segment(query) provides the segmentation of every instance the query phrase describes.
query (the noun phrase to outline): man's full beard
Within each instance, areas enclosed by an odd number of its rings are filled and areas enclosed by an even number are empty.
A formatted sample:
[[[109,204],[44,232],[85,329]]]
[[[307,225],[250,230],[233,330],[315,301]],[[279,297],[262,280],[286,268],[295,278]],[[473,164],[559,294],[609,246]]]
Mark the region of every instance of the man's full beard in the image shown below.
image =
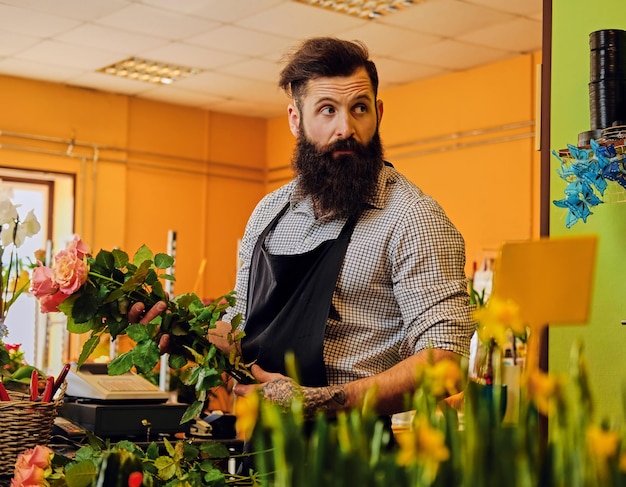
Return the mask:
[[[345,218],[359,215],[376,191],[379,173],[383,166],[383,150],[378,130],[366,146],[353,139],[342,139],[319,150],[301,131],[292,161],[293,166],[299,178],[298,183],[305,196],[311,196],[320,214],[324,215],[329,214],[336,218]],[[334,157],[334,151],[353,151],[353,153]]]

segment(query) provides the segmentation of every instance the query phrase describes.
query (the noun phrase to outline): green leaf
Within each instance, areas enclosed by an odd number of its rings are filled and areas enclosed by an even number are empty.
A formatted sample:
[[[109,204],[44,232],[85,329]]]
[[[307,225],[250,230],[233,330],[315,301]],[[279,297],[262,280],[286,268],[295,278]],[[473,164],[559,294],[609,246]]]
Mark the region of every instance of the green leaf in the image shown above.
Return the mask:
[[[152,441],[146,450],[146,454],[147,458],[154,459],[158,458],[159,449],[158,445],[154,442],[153,443]]]
[[[186,357],[180,354],[170,354],[168,359],[168,363],[169,367],[176,370],[180,369],[186,365],[188,361]]]
[[[176,464],[172,458],[167,456],[161,456],[155,460],[154,464],[158,469],[158,477],[164,480],[169,480],[175,476],[176,472]]]
[[[150,261],[152,265],[152,263],[154,256],[153,252],[144,244],[138,249],[133,257],[133,264],[139,267],[146,261]]]
[[[100,250],[96,256],[95,261],[96,265],[104,269],[108,272],[110,272],[114,269],[115,265],[115,260],[113,255],[110,251]]]
[[[77,367],[79,368],[86,361],[96,348],[101,340],[99,335],[92,334],[92,336],[87,340],[83,346],[81,353],[78,360]]]
[[[70,317],[72,316],[72,310],[74,303],[77,299],[77,295],[73,295],[68,298],[59,304],[58,307],[59,311],[60,311],[67,316]]]
[[[170,267],[174,264],[174,258],[167,254],[163,253],[157,253],[154,257],[154,264],[156,268],[162,269],[166,269]]]
[[[108,375],[120,375],[127,372],[131,369],[134,364],[134,349],[127,352],[117,356],[108,364]]]
[[[168,454],[172,457],[176,457],[176,450],[174,446],[171,442],[166,439],[168,438],[165,438],[163,439],[165,448]]]
[[[139,342],[150,338],[147,327],[142,324],[137,323],[129,325],[126,331],[127,335],[135,342]]]
[[[91,292],[92,287],[88,287],[90,291],[85,290],[75,301],[72,310],[71,316],[75,323],[85,323],[91,320],[97,313],[100,302],[95,292]]]
[[[186,410],[181,419],[180,424],[183,424],[197,417],[202,413],[204,401],[194,401]]]
[[[96,477],[98,473],[96,466],[91,460],[84,460],[68,466],[65,470],[65,479],[68,487],[88,487],[92,485],[92,482]]]
[[[140,373],[149,373],[157,364],[160,357],[158,346],[154,341],[148,339],[137,343],[133,351],[134,364]]]
[[[206,483],[206,485],[218,485],[213,483],[223,480],[225,477],[224,473],[222,473],[219,469],[213,468],[206,473],[203,478]]]
[[[127,253],[119,249],[114,249],[112,252],[113,258],[114,256],[115,267],[119,269],[123,268],[127,265],[129,261],[129,257]]]
[[[217,442],[211,441],[213,442],[203,442],[200,446],[200,450],[204,453],[213,458],[226,458],[230,456],[228,449],[224,444]]]
[[[82,334],[87,332],[92,329],[92,322],[81,323],[77,323],[70,317],[68,317],[66,326],[68,331],[72,333]]]

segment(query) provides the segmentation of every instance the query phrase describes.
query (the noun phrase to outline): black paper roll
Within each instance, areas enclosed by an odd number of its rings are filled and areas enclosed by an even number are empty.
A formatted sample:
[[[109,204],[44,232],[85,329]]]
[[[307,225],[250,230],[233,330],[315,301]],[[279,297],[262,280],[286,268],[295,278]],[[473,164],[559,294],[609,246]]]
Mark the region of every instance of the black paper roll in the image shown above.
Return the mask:
[[[626,78],[620,79],[607,79],[589,83],[590,119],[591,129],[603,129],[612,125],[614,121],[626,119]]]
[[[610,78],[622,78],[626,77],[626,45],[620,50],[614,47],[602,49],[596,49],[591,51],[590,64],[590,80],[592,82]]]
[[[589,41],[591,50],[590,57],[590,79],[589,88],[590,124],[592,130],[600,130],[610,126],[616,121],[626,119],[626,31],[617,29],[608,29],[590,33]]]
[[[624,42],[626,39],[626,31],[619,29],[607,29],[591,32],[589,41],[591,50],[612,47],[616,47],[619,49],[623,48]]]

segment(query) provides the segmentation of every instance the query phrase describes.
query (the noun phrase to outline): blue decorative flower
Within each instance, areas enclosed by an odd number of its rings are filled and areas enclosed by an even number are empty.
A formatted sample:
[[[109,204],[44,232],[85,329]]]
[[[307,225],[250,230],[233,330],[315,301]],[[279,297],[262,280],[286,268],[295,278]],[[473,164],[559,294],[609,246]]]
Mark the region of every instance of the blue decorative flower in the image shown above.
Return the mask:
[[[569,228],[579,220],[586,222],[587,217],[592,214],[590,208],[604,202],[599,196],[603,196],[607,186],[607,181],[615,181],[626,189],[626,175],[622,155],[618,155],[614,145],[603,145],[592,139],[590,143],[591,149],[581,148],[568,144],[569,157],[562,157],[553,149],[552,154],[560,161],[561,167],[556,171],[562,179],[567,182],[564,192],[566,197],[560,200],[553,200],[555,206],[568,209],[568,214],[566,220],[566,227]]]

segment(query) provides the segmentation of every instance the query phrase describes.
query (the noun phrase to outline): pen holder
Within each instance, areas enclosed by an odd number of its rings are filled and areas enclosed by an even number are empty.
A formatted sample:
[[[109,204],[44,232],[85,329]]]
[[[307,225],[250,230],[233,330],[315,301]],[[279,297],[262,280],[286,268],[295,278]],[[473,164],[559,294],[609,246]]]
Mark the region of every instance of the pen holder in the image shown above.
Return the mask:
[[[38,445],[47,446],[50,440],[51,434],[58,408],[62,405],[65,391],[67,386],[64,382],[52,402],[30,401],[28,394],[9,391],[10,401],[0,401],[0,477],[13,476],[15,463],[19,454]]]

